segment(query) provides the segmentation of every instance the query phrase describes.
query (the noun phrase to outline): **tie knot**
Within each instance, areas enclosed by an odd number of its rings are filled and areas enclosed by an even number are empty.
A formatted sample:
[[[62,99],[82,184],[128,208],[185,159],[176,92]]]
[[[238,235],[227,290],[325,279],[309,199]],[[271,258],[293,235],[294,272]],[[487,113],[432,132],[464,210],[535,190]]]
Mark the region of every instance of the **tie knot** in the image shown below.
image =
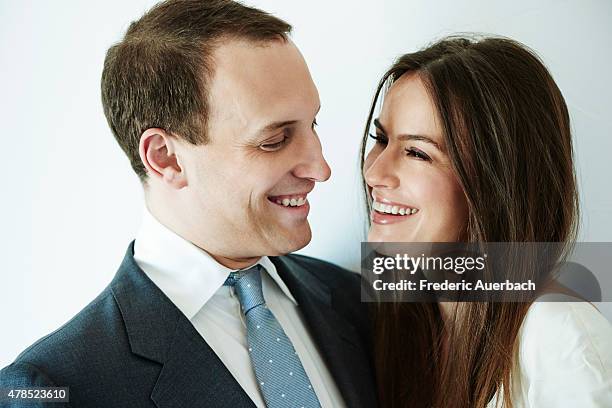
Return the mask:
[[[223,285],[229,286],[233,286],[240,302],[242,310],[245,315],[253,308],[265,304],[265,301],[263,295],[261,277],[261,267],[259,264],[243,271],[232,272]]]

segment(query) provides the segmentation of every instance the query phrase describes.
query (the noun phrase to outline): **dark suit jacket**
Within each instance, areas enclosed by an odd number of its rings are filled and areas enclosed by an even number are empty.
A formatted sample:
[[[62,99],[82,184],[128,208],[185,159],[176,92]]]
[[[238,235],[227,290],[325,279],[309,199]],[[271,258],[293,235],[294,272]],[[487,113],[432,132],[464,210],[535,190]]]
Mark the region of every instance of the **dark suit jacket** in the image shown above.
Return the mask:
[[[0,387],[30,387],[69,386],[70,404],[26,405],[16,402],[11,406],[86,407],[159,407],[255,407],[249,397],[188,320],[134,262],[132,242],[114,279],[102,293],[65,325],[35,343],[19,355],[13,363],[0,371]],[[359,276],[320,260],[297,255],[271,258],[282,278],[296,299],[323,358],[348,406],[370,408],[376,405],[374,380],[369,357],[370,346],[366,305],[360,302]]]

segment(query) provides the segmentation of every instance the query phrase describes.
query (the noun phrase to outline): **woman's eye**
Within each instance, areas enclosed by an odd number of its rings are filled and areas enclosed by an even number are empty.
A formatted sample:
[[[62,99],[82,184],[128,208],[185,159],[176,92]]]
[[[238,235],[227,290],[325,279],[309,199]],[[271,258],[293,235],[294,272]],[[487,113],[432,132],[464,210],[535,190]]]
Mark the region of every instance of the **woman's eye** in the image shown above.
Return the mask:
[[[371,134],[370,132],[369,137],[375,140],[377,144],[387,145],[388,141],[386,137],[380,134]]]
[[[288,138],[286,135],[283,139],[277,142],[273,143],[264,144],[260,145],[260,148],[265,151],[275,151],[280,149],[287,142]]]
[[[313,121],[311,126],[313,130],[316,126],[318,126],[318,121],[317,123],[316,117]]]
[[[405,149],[406,155],[409,156],[415,157],[417,159],[431,162],[431,158],[426,154],[420,150],[414,147],[410,147]]]

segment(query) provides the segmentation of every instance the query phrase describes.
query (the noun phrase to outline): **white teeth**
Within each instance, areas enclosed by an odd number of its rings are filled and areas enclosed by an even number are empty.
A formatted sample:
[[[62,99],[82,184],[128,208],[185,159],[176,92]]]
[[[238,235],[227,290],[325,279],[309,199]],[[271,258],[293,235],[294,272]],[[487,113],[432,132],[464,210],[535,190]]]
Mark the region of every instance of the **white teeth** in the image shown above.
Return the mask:
[[[277,199],[273,201],[277,203],[278,204],[287,207],[291,206],[292,207],[298,207],[304,205],[307,201],[305,197],[294,197],[292,198],[285,198],[281,200]]]
[[[396,215],[409,215],[414,214],[419,210],[413,209],[406,207],[394,206],[382,203],[377,201],[373,201],[372,208],[378,212]]]

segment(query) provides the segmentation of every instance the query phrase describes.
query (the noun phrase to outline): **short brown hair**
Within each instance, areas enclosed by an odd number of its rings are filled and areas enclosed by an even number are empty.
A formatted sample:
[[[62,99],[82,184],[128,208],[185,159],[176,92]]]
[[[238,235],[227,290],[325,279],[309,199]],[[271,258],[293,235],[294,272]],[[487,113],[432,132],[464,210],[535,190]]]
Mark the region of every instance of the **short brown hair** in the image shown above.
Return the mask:
[[[107,50],[101,82],[102,102],[106,118],[117,141],[128,157],[134,170],[142,181],[146,181],[146,170],[139,156],[139,143],[142,132],[149,128],[161,128],[193,144],[207,143],[206,130],[208,114],[208,85],[213,73],[211,56],[220,39],[241,39],[258,42],[272,41],[276,39],[286,40],[292,28],[288,23],[261,10],[245,6],[232,0],[168,0],[157,4],[138,20],[131,23],[123,39]]]

